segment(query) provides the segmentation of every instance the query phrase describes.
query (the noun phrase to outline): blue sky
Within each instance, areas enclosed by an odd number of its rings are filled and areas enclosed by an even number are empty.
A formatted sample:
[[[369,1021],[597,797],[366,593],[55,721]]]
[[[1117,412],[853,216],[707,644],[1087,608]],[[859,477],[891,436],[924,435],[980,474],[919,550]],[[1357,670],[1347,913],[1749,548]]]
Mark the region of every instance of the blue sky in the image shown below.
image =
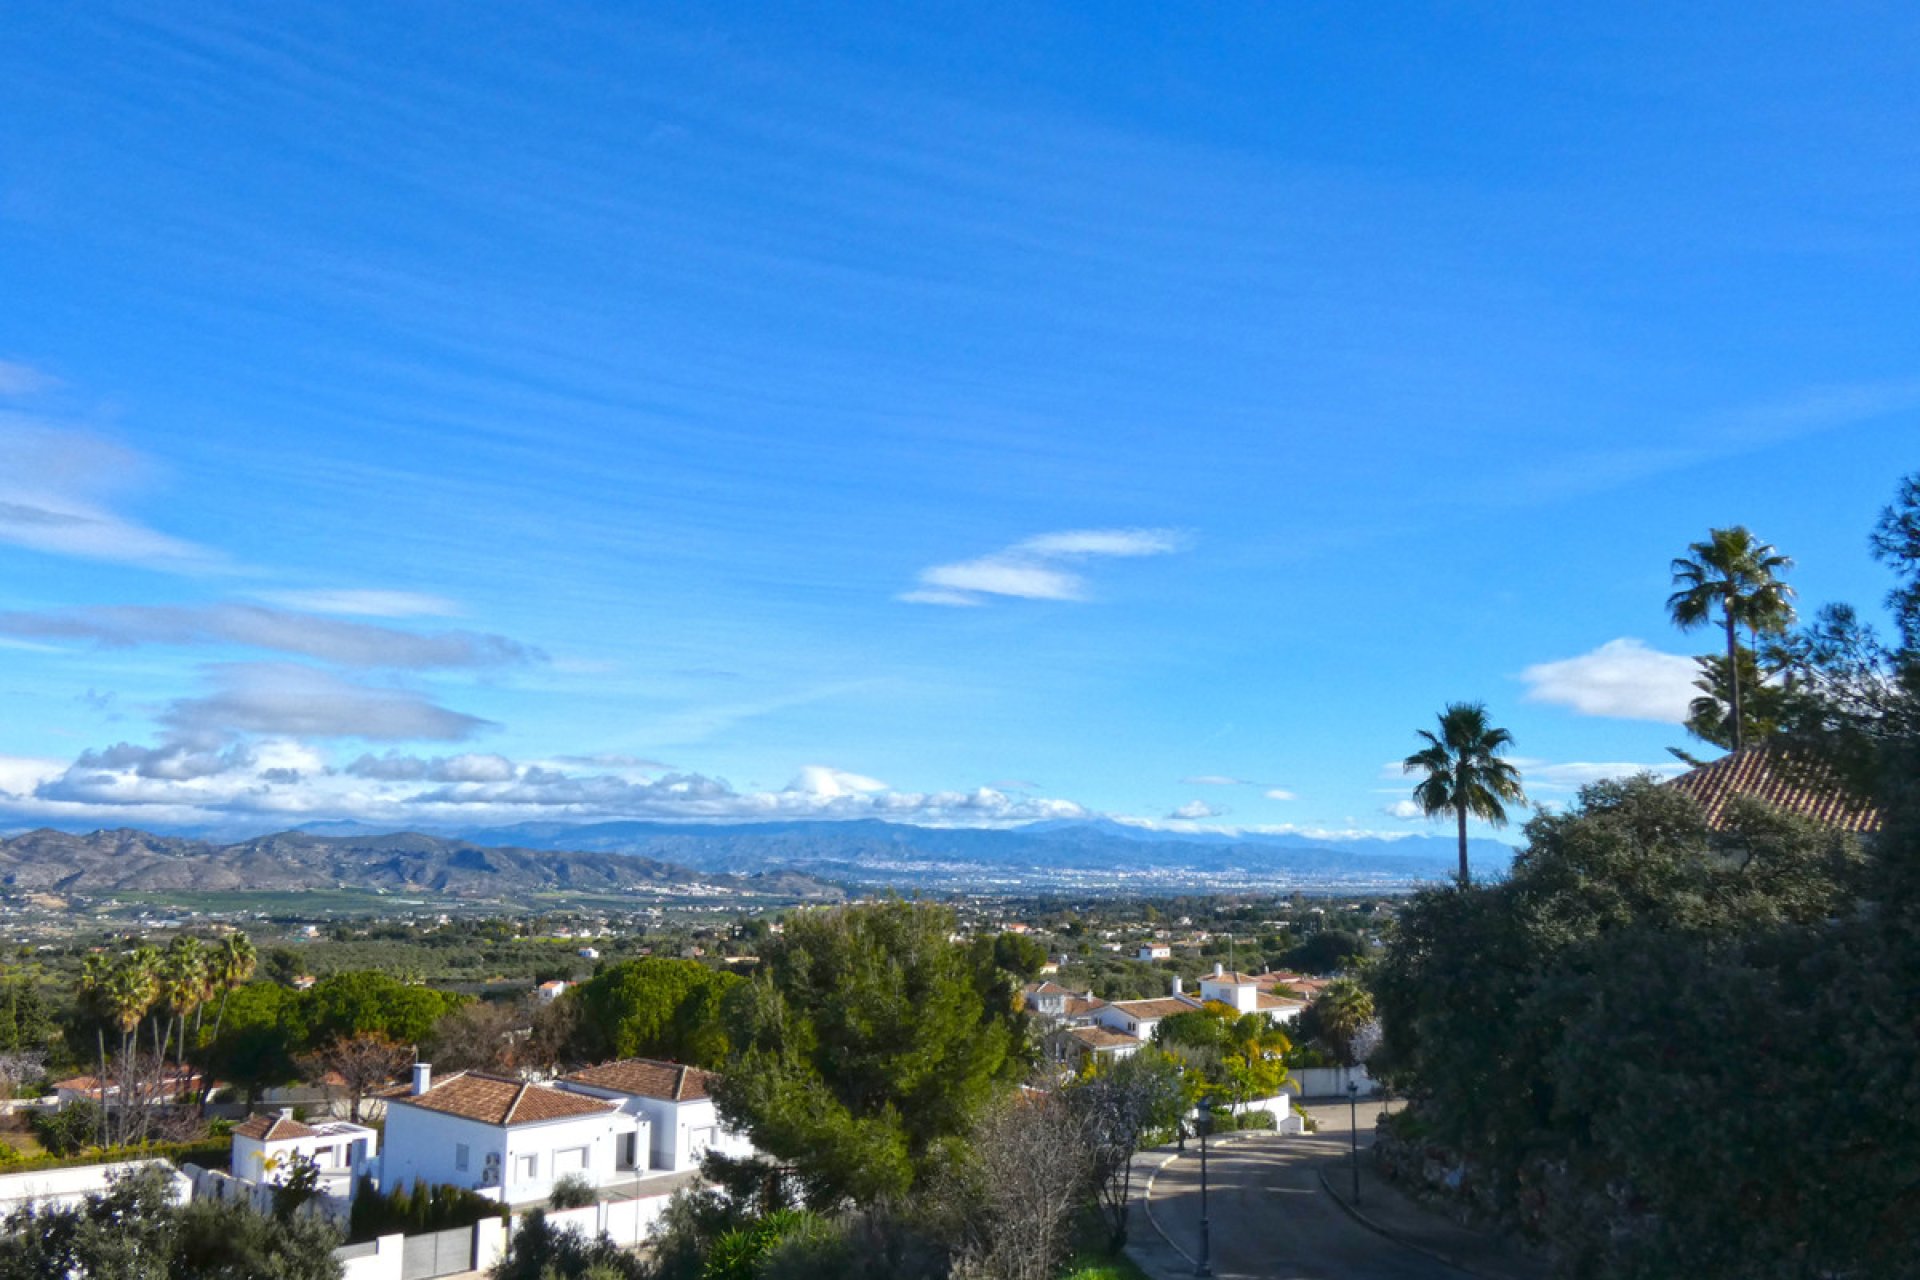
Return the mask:
[[[1712,646],[1665,624],[1666,562],[1712,525],[1743,522],[1796,558],[1803,605],[1881,598],[1864,533],[1920,453],[1920,112],[1912,88],[1920,19],[1908,6],[1245,6],[725,6],[708,11],[457,4],[44,7],[11,15],[0,61],[0,599],[0,821],[282,824],[343,815],[402,825],[543,818],[849,816],[992,823],[1089,811],[1172,824],[1421,832],[1388,765],[1447,700],[1484,699],[1516,736],[1536,797],[1563,803],[1578,780],[1668,759],[1694,653]]]

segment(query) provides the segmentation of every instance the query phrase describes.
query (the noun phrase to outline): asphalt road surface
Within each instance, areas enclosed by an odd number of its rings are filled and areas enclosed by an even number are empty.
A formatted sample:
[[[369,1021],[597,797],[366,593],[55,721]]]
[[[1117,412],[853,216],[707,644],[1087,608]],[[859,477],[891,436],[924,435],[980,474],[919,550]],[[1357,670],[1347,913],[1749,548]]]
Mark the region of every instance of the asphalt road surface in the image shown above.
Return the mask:
[[[1211,1145],[1208,1163],[1208,1195],[1213,1273],[1224,1280],[1460,1280],[1470,1274],[1388,1238],[1355,1221],[1322,1187],[1319,1175],[1323,1167],[1330,1177],[1348,1174],[1344,1107],[1337,1129],[1314,1136],[1242,1135]],[[1189,1154],[1156,1171],[1147,1201],[1154,1222],[1135,1221],[1133,1234],[1143,1247],[1135,1251],[1150,1274],[1160,1277],[1193,1274],[1193,1262],[1165,1246],[1161,1232],[1194,1260],[1200,1255],[1200,1163],[1190,1142]],[[1143,1166],[1142,1174],[1160,1163],[1157,1157]]]

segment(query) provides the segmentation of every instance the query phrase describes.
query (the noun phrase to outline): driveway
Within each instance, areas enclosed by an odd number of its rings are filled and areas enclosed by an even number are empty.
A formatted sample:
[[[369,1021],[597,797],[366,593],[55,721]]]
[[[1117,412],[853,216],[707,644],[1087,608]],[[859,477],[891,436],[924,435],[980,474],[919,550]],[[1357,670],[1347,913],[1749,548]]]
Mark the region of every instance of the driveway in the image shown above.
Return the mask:
[[[1348,1108],[1342,1105],[1309,1109],[1321,1126],[1317,1135],[1289,1137],[1255,1133],[1228,1136],[1210,1145],[1208,1172],[1212,1267],[1221,1280],[1455,1280],[1507,1273],[1504,1267],[1461,1269],[1434,1256],[1437,1251],[1465,1261],[1477,1258],[1482,1247],[1498,1255],[1497,1246],[1428,1215],[1405,1221],[1452,1247],[1436,1251],[1411,1247],[1359,1222],[1328,1192],[1321,1178],[1350,1178]],[[1193,1275],[1200,1248],[1200,1164],[1195,1143],[1189,1142],[1187,1154],[1167,1162],[1167,1151],[1144,1153],[1136,1173],[1136,1194],[1130,1253],[1155,1280]],[[1371,1138],[1373,1114],[1361,1108],[1362,1146]]]

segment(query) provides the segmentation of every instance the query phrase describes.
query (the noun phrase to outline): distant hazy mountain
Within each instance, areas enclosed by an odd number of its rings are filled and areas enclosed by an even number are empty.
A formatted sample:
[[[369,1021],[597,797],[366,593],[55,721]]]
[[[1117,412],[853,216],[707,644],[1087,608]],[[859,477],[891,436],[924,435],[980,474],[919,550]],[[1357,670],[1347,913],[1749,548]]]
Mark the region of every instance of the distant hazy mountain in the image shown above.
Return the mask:
[[[448,837],[409,832],[324,836],[302,831],[288,831],[227,844],[129,829],[73,834],[41,828],[0,842],[0,885],[10,889],[99,895],[118,892],[271,891],[340,887],[425,893],[455,898],[505,897],[532,892],[639,892],[682,889],[697,883],[743,892],[787,897],[838,896],[838,890],[803,872],[777,869],[764,876],[719,875],[638,856],[603,852],[497,847]]]
[[[1197,887],[1220,888],[1220,878],[1238,875],[1263,887],[1347,883],[1397,887],[1446,877],[1457,865],[1457,845],[1446,838],[1311,838],[1300,835],[1165,831],[1103,820],[1051,821],[1007,829],[928,828],[870,820],[830,821],[816,820],[727,825],[614,822],[592,824],[534,823],[461,832],[475,844],[594,850],[649,857],[711,872],[750,873],[785,867],[864,885],[892,883],[986,888],[1059,882],[1095,886],[1105,879],[1119,885],[1146,877],[1163,886],[1190,874]],[[1514,850],[1496,841],[1470,840],[1470,854],[1485,874],[1505,874]]]

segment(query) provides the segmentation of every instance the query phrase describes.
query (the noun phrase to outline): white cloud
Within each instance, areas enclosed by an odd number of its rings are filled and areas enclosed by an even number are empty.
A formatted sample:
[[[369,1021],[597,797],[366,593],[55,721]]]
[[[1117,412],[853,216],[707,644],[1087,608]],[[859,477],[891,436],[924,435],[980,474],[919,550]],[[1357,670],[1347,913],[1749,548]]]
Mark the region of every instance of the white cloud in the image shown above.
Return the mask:
[[[903,602],[956,607],[976,607],[985,603],[981,598],[956,591],[940,589],[918,589],[899,594],[896,599]]]
[[[1276,801],[1292,801],[1297,799],[1297,795],[1293,792],[1282,788],[1271,788],[1262,792],[1265,799]]]
[[[1686,766],[1676,761],[1649,763],[1615,762],[1554,762],[1516,757],[1510,761],[1522,772],[1524,785],[1529,789],[1572,790],[1595,782],[1633,777],[1643,773],[1651,773],[1660,778],[1670,778],[1686,771]]]
[[[805,766],[788,789],[740,792],[724,779],[686,772],[641,778],[568,770],[481,753],[433,758],[394,753],[364,754],[336,768],[313,746],[283,737],[256,739],[224,750],[170,743],[151,748],[124,744],[85,753],[72,764],[0,757],[0,809],[17,818],[166,823],[209,822],[237,817],[342,818],[393,824],[508,822],[531,818],[747,821],[795,818],[875,818],[940,826],[989,826],[1088,816],[1083,806],[1061,799],[1010,796],[991,787],[922,793],[893,791],[877,780],[827,766]]]
[[[1167,815],[1167,819],[1185,822],[1203,820],[1224,815],[1226,811],[1207,802],[1195,799],[1179,806]]]
[[[830,798],[871,795],[888,791],[885,783],[872,778],[819,765],[810,765],[802,768],[788,786],[787,791],[815,797]]]
[[[377,741],[461,740],[492,725],[487,721],[437,705],[423,694],[403,689],[357,684],[328,672],[289,664],[220,664],[208,669],[214,687],[206,696],[177,700],[159,719],[182,740],[199,741],[245,734],[280,735],[302,738],[358,738]]]
[[[1685,722],[1689,702],[1696,694],[1691,682],[1699,672],[1693,658],[1654,650],[1638,639],[1619,637],[1584,655],[1528,666],[1519,677],[1527,686],[1526,701],[1569,707],[1580,714],[1677,724]]]
[[[1165,554],[1184,549],[1188,539],[1178,531],[1151,529],[1086,529],[1036,535],[990,555],[926,568],[918,576],[919,586],[896,595],[902,602],[951,606],[980,605],[990,597],[1059,601],[1083,601],[1090,595],[1084,574],[1065,566],[1096,557],[1136,557]]]
[[[1246,785],[1246,780],[1224,775],[1196,775],[1181,779],[1182,785],[1219,786],[1231,786]]]
[[[1011,549],[1013,553],[1047,557],[1100,556],[1132,557],[1165,554],[1183,549],[1186,542],[1184,535],[1170,529],[1112,529],[1108,530],[1072,530],[1040,535],[1024,540]]]
[[[423,593],[374,589],[314,589],[263,592],[261,598],[290,608],[314,613],[387,618],[424,617],[453,617],[463,613],[459,605],[443,597]]]
[[[1380,811],[1386,815],[1403,821],[1424,820],[1428,816],[1419,804],[1410,799],[1402,799],[1396,802],[1382,806]]]
[[[952,593],[973,593],[1048,600],[1078,600],[1084,598],[1085,584],[1080,575],[1040,565],[990,557],[971,561],[933,567],[921,572],[921,581],[931,588]]]
[[[0,613],[0,633],[35,639],[83,639],[109,647],[234,645],[296,654],[348,666],[417,669],[499,666],[535,660],[543,656],[536,650],[500,635],[459,630],[422,633],[256,605],[230,603],[201,606],[104,606],[41,612]]]

